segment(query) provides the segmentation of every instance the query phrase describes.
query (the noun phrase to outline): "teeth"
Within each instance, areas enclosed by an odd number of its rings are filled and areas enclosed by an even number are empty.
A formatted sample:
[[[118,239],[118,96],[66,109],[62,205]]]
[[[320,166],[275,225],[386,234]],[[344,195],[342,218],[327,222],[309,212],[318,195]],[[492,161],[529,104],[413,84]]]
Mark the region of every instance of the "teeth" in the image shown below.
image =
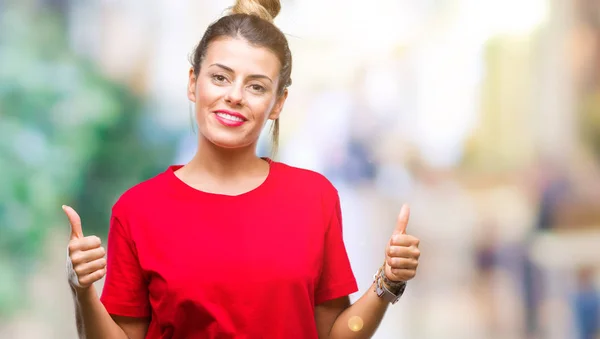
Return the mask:
[[[241,122],[244,120],[238,117],[234,116],[224,113],[217,113],[217,115],[225,119],[234,121]]]

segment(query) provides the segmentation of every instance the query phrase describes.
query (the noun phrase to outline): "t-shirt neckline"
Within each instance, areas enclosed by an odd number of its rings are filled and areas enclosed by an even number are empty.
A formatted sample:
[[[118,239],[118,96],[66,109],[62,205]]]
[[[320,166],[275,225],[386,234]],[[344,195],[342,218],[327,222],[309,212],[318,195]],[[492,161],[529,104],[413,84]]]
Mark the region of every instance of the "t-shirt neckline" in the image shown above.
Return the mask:
[[[175,175],[175,171],[184,166],[183,164],[169,166],[165,173],[181,192],[186,192],[184,194],[199,197],[199,196],[230,199],[241,198],[255,194],[267,188],[273,180],[275,173],[276,162],[268,157],[260,157],[269,164],[269,171],[264,181],[256,187],[248,191],[236,195],[232,195],[208,192],[197,189],[189,185]]]

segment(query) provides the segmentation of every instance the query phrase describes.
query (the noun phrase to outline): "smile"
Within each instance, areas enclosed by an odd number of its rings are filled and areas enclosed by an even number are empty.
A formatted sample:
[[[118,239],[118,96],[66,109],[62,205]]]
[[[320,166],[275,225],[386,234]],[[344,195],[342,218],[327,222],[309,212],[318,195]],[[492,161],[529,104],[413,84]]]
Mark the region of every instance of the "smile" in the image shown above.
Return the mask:
[[[216,115],[223,119],[239,122],[243,122],[244,121],[242,118],[225,113],[218,112]]]
[[[221,111],[216,111],[215,114],[216,120],[223,125],[229,127],[236,127],[240,126],[245,123],[247,119],[243,116],[240,114],[235,112]]]

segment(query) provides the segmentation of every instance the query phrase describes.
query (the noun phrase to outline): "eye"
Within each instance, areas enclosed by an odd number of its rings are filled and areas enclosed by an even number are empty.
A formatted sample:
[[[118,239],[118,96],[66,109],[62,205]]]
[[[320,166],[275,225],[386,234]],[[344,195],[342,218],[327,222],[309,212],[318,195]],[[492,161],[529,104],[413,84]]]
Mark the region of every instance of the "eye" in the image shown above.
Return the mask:
[[[213,80],[218,83],[222,83],[227,81],[227,78],[224,76],[220,74],[213,74],[212,77]]]
[[[251,89],[257,92],[259,92],[261,93],[266,91],[265,87],[262,86],[257,84],[254,84],[250,85]]]

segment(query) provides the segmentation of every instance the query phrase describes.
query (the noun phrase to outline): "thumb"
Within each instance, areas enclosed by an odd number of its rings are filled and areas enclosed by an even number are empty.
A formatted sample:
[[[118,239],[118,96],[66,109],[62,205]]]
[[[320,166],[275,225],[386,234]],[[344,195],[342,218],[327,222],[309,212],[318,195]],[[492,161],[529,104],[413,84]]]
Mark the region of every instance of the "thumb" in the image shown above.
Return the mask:
[[[67,215],[71,228],[71,233],[70,238],[73,239],[79,238],[83,238],[82,228],[81,223],[81,219],[77,212],[72,208],[69,206],[63,205],[62,208],[66,215]]]
[[[409,220],[410,213],[410,209],[408,205],[404,204],[402,207],[399,215],[398,218],[395,230],[394,229],[394,234],[406,234],[406,231]]]

